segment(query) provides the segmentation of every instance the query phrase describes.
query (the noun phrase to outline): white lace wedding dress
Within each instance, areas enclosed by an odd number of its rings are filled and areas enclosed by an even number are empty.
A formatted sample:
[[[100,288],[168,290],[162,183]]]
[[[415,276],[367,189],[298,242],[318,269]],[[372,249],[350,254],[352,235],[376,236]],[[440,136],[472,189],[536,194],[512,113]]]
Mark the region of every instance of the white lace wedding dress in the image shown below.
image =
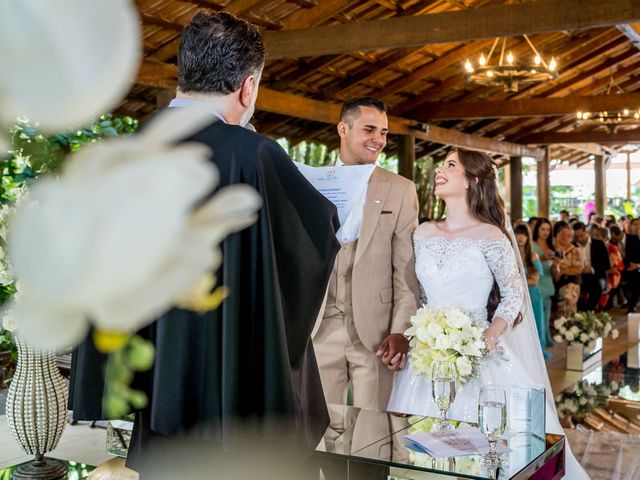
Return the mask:
[[[511,328],[513,322],[521,311],[526,292],[511,242],[505,237],[493,240],[475,240],[464,237],[449,239],[439,236],[427,237],[414,235],[414,248],[416,260],[416,272],[423,296],[422,301],[431,306],[453,305],[471,313],[484,327],[488,326],[486,305],[495,279],[500,289],[501,301],[494,315],[507,321],[510,326],[508,332],[523,329],[524,324]],[[480,387],[487,384],[512,385],[520,386],[542,384],[547,388],[546,426],[547,432],[563,434],[555,409],[541,352],[526,353],[532,358],[523,358],[523,352],[529,352],[526,348],[520,349],[517,342],[510,341],[507,333],[499,344],[503,353],[493,353],[486,360],[479,376],[458,387],[455,400],[448,412],[448,418],[477,423],[477,400]],[[388,407],[388,411],[439,417],[439,412],[432,399],[430,382],[414,374],[411,364],[407,363],[404,369],[397,373]],[[566,479],[589,479],[587,475],[569,452]],[[536,378],[531,362],[540,362],[537,372],[544,371],[544,379]],[[535,320],[525,318],[525,322]]]

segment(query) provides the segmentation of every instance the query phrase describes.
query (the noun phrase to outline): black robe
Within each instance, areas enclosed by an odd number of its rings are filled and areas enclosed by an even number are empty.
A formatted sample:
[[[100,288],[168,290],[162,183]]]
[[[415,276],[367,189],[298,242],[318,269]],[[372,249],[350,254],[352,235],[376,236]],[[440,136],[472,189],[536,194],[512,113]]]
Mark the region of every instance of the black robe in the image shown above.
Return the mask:
[[[129,461],[134,466],[150,438],[168,438],[192,434],[221,441],[225,446],[233,442],[234,424],[240,421],[255,431],[264,431],[285,421],[294,426],[300,442],[311,448],[320,440],[328,424],[328,416],[310,335],[320,308],[339,245],[334,235],[339,226],[335,208],[302,176],[282,148],[273,140],[238,126],[217,122],[186,140],[204,143],[213,149],[212,159],[220,172],[220,187],[241,183],[249,184],[257,190],[264,202],[255,225],[226,238],[222,244],[223,256],[222,266],[216,273],[218,284],[227,286],[231,294],[218,309],[202,315],[174,308],[140,333],[155,342],[156,356],[152,370],[137,376],[135,385],[148,393],[149,404],[137,417]],[[70,404],[76,420],[104,419],[101,405],[103,386],[101,365],[105,360],[88,339],[75,351],[71,376]]]

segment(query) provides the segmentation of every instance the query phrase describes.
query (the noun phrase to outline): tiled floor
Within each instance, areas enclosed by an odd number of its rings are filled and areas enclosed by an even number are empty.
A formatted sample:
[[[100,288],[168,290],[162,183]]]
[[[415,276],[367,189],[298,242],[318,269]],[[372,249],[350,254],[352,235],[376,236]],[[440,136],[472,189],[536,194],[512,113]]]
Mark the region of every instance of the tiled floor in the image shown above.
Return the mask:
[[[626,435],[574,430],[567,433],[576,457],[581,460],[595,480],[615,478],[629,480],[640,478],[640,473],[629,459],[634,456],[640,447],[640,438]],[[87,422],[75,425],[68,425],[58,447],[50,456],[69,459],[93,465],[97,465],[111,458],[105,451],[106,430],[101,428],[90,428]],[[582,378],[582,373],[565,370],[566,346],[557,344],[551,350],[554,356],[547,363],[550,378],[554,395],[578,381]],[[10,466],[30,459],[18,447],[10,433],[6,422],[6,418],[3,414],[0,418],[0,469]],[[605,341],[603,352],[603,363],[628,350],[630,346],[627,341],[626,318],[622,311],[613,311],[620,329],[620,335],[615,341],[609,340]]]
[[[56,458],[67,459],[92,465],[98,465],[111,458],[106,452],[106,430],[102,428],[90,428],[89,423],[83,422],[73,425],[67,424],[58,447],[47,456]],[[7,424],[6,415],[1,415],[0,420],[0,470],[32,459],[19,448],[12,435]]]

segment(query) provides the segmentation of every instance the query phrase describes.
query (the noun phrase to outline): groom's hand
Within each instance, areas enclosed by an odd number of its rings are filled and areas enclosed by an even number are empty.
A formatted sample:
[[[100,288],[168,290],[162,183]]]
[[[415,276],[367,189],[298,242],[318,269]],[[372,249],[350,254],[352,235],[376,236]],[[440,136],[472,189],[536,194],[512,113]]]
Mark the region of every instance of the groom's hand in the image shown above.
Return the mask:
[[[402,369],[405,363],[406,357],[409,347],[409,341],[403,334],[390,334],[383,340],[377,350],[376,354],[381,357],[382,362],[392,371],[397,371]]]

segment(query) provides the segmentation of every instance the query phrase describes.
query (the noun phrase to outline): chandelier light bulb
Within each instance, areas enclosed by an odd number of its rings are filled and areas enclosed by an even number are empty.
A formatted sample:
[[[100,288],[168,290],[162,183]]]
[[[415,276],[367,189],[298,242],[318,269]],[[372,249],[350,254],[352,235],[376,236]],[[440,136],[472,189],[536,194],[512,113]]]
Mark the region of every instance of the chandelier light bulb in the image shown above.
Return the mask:
[[[465,70],[466,68],[467,72],[472,73],[474,70],[472,66],[470,61],[468,59],[465,64]]]
[[[623,112],[624,115],[627,116],[629,115],[629,111],[628,109],[624,109]]]
[[[488,70],[490,71],[487,71],[487,76],[489,77],[493,77],[493,75],[494,75],[492,70]]]
[[[634,118],[639,119],[640,119],[640,113],[637,112],[634,114]]]
[[[549,64],[549,70],[553,71],[556,70],[557,64],[555,58],[552,57],[552,58]]]
[[[507,56],[507,62],[511,65],[512,65],[514,61],[514,57],[512,53],[513,52],[509,52]]]
[[[486,64],[486,59],[482,53],[479,59],[479,63],[482,67],[483,66]]]
[[[583,113],[579,111],[578,113],[577,111],[577,117],[578,119],[582,119],[583,117]]]
[[[534,59],[534,62],[536,66],[540,65],[541,61],[541,57],[538,55],[536,55]]]

